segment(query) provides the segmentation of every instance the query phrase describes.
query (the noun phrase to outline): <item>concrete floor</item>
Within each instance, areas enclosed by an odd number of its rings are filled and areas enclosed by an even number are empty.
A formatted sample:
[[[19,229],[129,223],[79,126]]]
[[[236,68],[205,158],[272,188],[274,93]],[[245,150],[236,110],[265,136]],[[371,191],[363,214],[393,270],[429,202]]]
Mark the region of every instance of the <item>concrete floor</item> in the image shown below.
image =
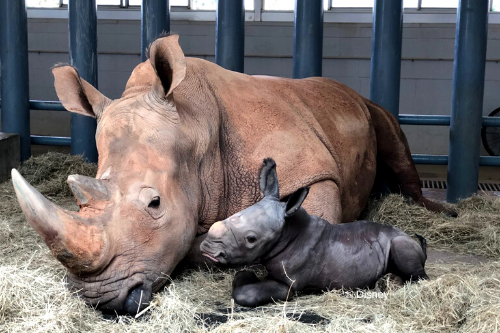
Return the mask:
[[[466,254],[459,254],[442,250],[432,249],[427,249],[427,259],[426,263],[434,264],[443,263],[449,264],[460,263],[464,263],[476,265],[476,264],[485,263],[491,260],[486,257],[478,255]]]
[[[417,165],[417,170],[419,174],[421,179],[447,180],[447,166],[439,165]],[[482,166],[484,167],[480,167],[479,174],[479,181],[500,181],[500,167],[486,167]]]

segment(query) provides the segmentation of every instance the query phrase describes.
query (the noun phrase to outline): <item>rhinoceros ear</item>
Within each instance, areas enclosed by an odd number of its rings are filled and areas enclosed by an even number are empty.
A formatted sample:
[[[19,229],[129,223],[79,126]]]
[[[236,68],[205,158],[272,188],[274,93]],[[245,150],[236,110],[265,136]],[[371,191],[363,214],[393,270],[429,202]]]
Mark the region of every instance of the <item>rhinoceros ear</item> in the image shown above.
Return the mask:
[[[150,47],[150,61],[159,79],[155,84],[155,88],[160,91],[163,96],[167,98],[171,95],[172,91],[182,82],[186,74],[186,64],[184,54],[178,42],[179,36],[177,35],[171,35],[169,36],[157,39]]]
[[[102,94],[90,84],[81,78],[74,67],[67,65],[53,67],[52,72],[55,79],[54,85],[59,99],[65,108],[69,111],[92,117],[99,119],[101,116],[104,110],[112,101]]]

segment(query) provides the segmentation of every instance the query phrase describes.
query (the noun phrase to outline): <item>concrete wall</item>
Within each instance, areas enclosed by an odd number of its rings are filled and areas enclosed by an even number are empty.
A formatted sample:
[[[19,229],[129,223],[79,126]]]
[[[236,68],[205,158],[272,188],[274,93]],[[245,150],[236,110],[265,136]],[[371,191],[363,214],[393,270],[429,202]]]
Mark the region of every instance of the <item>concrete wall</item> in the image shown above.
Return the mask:
[[[419,114],[450,114],[451,102],[455,28],[454,24],[405,24],[404,30],[400,112]],[[341,81],[365,96],[369,95],[371,40],[371,24],[341,24],[325,23],[323,75]],[[110,98],[119,98],[132,69],[140,62],[140,21],[100,20],[98,26],[99,76],[99,89]],[[29,39],[30,99],[57,100],[50,69],[55,63],[68,61],[68,44],[67,21],[56,19],[30,19],[28,23]],[[245,42],[245,72],[249,74],[263,74],[287,77],[292,76],[293,23],[247,22]],[[215,22],[199,22],[173,21],[172,31],[179,33],[181,45],[186,55],[200,57],[214,62]],[[500,106],[500,25],[489,25],[484,111],[485,115]],[[404,126],[413,153],[448,154],[448,127],[414,126]],[[31,134],[69,136],[69,114],[60,112],[32,111]]]

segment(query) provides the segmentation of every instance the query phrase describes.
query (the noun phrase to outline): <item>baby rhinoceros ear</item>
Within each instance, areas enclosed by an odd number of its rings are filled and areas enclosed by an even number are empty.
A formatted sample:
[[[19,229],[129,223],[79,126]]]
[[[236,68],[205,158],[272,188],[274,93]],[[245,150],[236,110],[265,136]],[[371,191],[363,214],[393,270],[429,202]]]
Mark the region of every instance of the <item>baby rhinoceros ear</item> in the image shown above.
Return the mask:
[[[262,168],[260,172],[260,188],[264,196],[272,196],[279,200],[279,188],[276,170],[276,165],[275,161],[271,158],[264,159]]]
[[[286,206],[286,210],[285,217],[287,217],[294,214],[301,206],[303,202],[306,198],[309,192],[309,187],[304,187],[299,189],[292,194],[290,196],[287,201]]]

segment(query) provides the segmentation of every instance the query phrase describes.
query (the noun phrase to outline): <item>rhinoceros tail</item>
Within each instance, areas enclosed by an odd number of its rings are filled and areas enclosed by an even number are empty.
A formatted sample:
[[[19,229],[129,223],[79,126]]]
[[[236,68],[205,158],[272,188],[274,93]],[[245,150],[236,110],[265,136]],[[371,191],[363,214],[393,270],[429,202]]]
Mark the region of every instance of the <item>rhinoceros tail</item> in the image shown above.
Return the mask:
[[[407,139],[399,124],[398,120],[388,111],[370,100],[364,99],[365,104],[368,108],[376,135],[377,149],[377,176],[381,177],[393,192],[399,192],[404,196],[411,199],[417,204],[432,212],[443,213],[452,217],[457,217],[457,212],[441,203],[435,202],[424,197],[422,193],[419,176],[412,158]]]
[[[427,244],[426,240],[423,236],[416,234],[415,235],[418,239],[420,243],[422,249],[424,253],[426,260],[427,258],[427,251],[426,253]]]

